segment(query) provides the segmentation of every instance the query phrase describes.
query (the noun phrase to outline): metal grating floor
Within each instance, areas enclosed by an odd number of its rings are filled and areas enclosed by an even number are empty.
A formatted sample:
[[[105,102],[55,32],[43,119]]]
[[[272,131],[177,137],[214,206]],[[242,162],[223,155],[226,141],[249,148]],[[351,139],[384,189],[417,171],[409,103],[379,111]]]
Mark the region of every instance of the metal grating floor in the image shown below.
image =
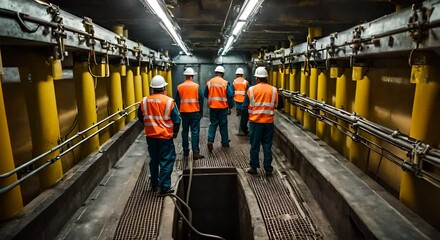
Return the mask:
[[[159,221],[162,205],[162,198],[157,197],[157,192],[149,191],[149,175],[148,164],[145,163],[137,181],[136,185],[132,192],[130,197],[123,211],[116,230],[114,238],[115,240],[136,239],[155,239],[157,235],[159,226]]]
[[[262,213],[270,239],[322,239],[322,236],[317,229],[303,200],[298,189],[293,186],[289,186],[283,181],[282,176],[275,171],[274,177],[268,178],[264,177],[263,174],[256,176],[247,175],[247,180],[251,188],[255,195]],[[148,191],[149,183],[148,174],[148,164],[145,164],[132,195],[129,200],[118,225],[114,239],[154,239],[157,235],[159,226],[159,220],[162,204],[162,198],[157,197],[157,193]],[[246,137],[235,137],[237,121],[237,117],[229,117],[229,137],[231,140],[231,148],[222,148],[219,142],[221,136],[217,133],[213,153],[208,155],[207,144],[207,123],[205,118],[201,126],[200,139],[200,143],[201,153],[205,155],[205,159],[199,160],[194,162],[194,167],[235,167],[244,169],[248,169],[249,153],[250,148],[249,141]],[[175,141],[177,156],[175,169],[182,170],[187,168],[187,162],[183,161],[181,141],[180,137]],[[274,151],[274,158],[279,158]]]

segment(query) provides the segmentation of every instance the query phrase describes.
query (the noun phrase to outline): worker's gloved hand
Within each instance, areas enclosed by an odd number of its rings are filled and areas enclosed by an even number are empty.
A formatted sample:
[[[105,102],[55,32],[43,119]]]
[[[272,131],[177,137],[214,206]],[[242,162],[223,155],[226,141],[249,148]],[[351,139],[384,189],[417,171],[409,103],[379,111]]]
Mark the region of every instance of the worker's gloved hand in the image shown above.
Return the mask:
[[[172,135],[173,139],[177,138],[178,133],[173,133],[173,137]]]
[[[230,115],[231,115],[231,109],[229,107],[228,110],[227,114]]]

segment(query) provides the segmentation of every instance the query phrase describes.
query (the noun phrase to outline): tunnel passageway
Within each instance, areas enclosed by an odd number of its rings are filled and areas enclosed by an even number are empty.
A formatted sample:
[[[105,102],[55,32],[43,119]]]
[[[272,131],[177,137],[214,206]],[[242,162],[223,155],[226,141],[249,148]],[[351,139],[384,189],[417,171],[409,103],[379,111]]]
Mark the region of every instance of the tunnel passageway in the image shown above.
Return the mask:
[[[113,239],[153,239],[159,235],[161,214],[163,210],[163,198],[158,196],[158,192],[149,191],[148,154],[143,134],[140,134],[136,141],[104,179],[91,195],[84,205],[71,219],[57,239],[88,239],[97,237],[103,239],[113,237]],[[262,172],[258,176],[246,175],[246,180],[257,201],[270,239],[322,239],[325,234],[329,235],[324,239],[331,239],[334,237],[329,234],[328,226],[318,226],[314,214],[321,212],[317,209],[311,210],[305,203],[304,196],[297,187],[289,184],[274,160],[276,172],[273,177],[266,178]],[[205,159],[194,161],[194,168],[231,168],[248,169],[250,143],[247,137],[240,137],[236,136],[238,120],[236,116],[229,116],[229,135],[231,139],[231,148],[222,148],[219,142],[214,143],[214,150],[212,154],[206,154]],[[183,159],[180,136],[175,141],[177,157],[174,169],[174,179],[184,170],[188,168],[188,164]],[[206,133],[209,122],[205,118],[201,125],[201,153],[207,153],[207,146]],[[273,157],[279,161],[283,158],[277,150]],[[323,219],[321,215],[318,224],[323,224]],[[218,131],[216,139],[220,138]]]

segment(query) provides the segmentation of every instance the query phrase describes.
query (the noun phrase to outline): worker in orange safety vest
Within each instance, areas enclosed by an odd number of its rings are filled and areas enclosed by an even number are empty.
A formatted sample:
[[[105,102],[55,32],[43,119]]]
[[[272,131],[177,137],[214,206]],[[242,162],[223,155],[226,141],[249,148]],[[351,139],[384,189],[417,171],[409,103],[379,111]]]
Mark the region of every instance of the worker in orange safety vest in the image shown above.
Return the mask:
[[[203,96],[202,91],[198,83],[193,82],[193,78],[195,74],[194,69],[189,67],[184,70],[185,81],[178,85],[175,96],[175,100],[180,112],[182,120],[182,143],[184,158],[184,160],[187,160],[189,155],[189,142],[188,138],[189,128],[191,128],[191,145],[193,153],[193,160],[196,160],[204,158],[204,156],[200,154],[199,141],[200,121],[203,116]]]
[[[250,85],[248,81],[247,80],[243,78],[244,73],[244,69],[242,68],[237,68],[236,73],[236,77],[233,82],[234,92],[234,100],[236,105],[236,109],[237,111],[236,116],[241,116],[242,110],[242,106],[245,96],[246,92],[248,89]],[[238,133],[235,135],[242,136],[247,136],[248,134],[247,126],[246,122],[244,122],[240,117],[239,128]]]
[[[206,83],[206,87],[204,93],[204,97],[208,99],[208,104],[210,111],[210,123],[208,131],[208,148],[209,152],[212,152],[215,135],[218,126],[220,127],[221,143],[222,147],[229,147],[228,127],[227,116],[231,114],[231,110],[234,106],[233,97],[233,88],[230,83],[223,78],[225,70],[223,66],[217,66],[214,71],[215,71],[215,77],[210,80]]]
[[[146,139],[148,146],[148,151],[151,159],[149,163],[151,178],[151,190],[157,190],[160,186],[160,194],[162,195],[174,192],[174,190],[171,186],[171,176],[176,156],[175,147],[173,141],[176,137],[179,130],[181,120],[179,116],[179,111],[173,99],[163,94],[164,88],[167,84],[162,76],[157,75],[152,78],[150,86],[154,92],[149,96],[143,98],[138,109],[138,120],[143,123]]]
[[[241,115],[243,101],[244,101],[246,90],[248,89],[249,83],[247,80],[243,78],[244,73],[244,69],[242,68],[237,68],[236,73],[236,77],[233,82],[234,92],[234,100],[236,105],[236,109],[237,111],[236,115],[239,116]]]
[[[247,113],[249,122],[249,134],[251,147],[250,152],[250,168],[247,172],[251,174],[257,174],[257,168],[259,168],[259,152],[261,144],[263,148],[264,161],[263,163],[265,171],[267,177],[272,176],[273,167],[272,166],[272,145],[274,126],[274,120],[275,108],[283,108],[283,101],[278,99],[278,93],[276,88],[266,83],[268,78],[267,70],[263,67],[258,67],[255,72],[255,75],[257,84],[249,88],[245,97],[243,104],[243,109],[247,109]]]

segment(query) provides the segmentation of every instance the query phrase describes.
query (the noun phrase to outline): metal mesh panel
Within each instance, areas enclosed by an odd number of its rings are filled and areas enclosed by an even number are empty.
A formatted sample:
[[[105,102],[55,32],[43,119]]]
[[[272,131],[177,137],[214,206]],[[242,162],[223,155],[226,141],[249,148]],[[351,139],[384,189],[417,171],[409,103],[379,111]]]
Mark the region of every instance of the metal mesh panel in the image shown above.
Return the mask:
[[[283,181],[281,176],[275,173],[273,177],[267,178],[261,175],[255,176],[247,175],[247,180],[256,197],[263,216],[270,239],[322,239],[322,236],[317,229],[311,218],[308,210],[303,201],[299,191],[295,186],[291,186],[290,191]],[[157,236],[162,203],[162,198],[157,197],[157,193],[148,191],[149,184],[148,171],[148,165],[144,165],[143,171],[129,200],[116,230],[115,239],[155,239]],[[222,148],[219,142],[220,136],[217,131],[213,154],[205,154],[205,158],[194,162],[194,167],[234,167],[245,169],[249,168],[249,153],[250,147],[249,140],[245,137],[236,137],[230,127],[229,136],[231,140],[231,147],[227,148]],[[175,165],[175,169],[182,170],[188,168],[188,163],[183,159],[181,138],[175,140],[177,156]],[[207,144],[207,128],[202,126],[200,134],[200,143],[201,153],[208,153]],[[231,120],[230,126],[237,123]],[[278,157],[274,152],[274,158]]]

